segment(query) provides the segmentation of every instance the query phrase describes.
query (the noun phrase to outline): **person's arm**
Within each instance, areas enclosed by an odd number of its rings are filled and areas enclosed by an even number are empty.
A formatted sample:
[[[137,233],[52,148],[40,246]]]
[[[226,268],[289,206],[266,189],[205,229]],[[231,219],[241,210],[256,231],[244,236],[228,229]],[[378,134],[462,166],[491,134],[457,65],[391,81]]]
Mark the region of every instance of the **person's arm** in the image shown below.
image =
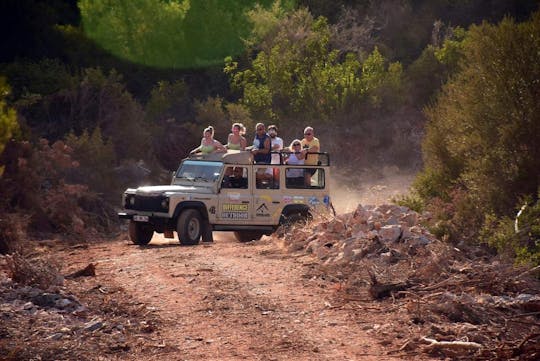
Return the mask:
[[[214,143],[213,143],[215,148],[214,152],[227,152],[227,148],[220,143],[219,141],[215,140],[214,139]]]
[[[227,144],[225,144],[225,146],[228,150],[228,146],[231,142],[231,138],[233,134],[231,132],[228,136],[227,140]]]
[[[319,152],[320,147],[320,143],[317,141],[318,142],[313,142],[315,143],[311,145],[308,150],[310,152],[315,153]]]
[[[241,135],[240,146],[241,150],[246,150],[247,142],[246,138],[242,136]]]
[[[189,152],[191,153],[188,154],[192,155],[190,154],[194,154],[198,152],[202,149],[203,141],[204,140],[201,140],[201,144],[196,148]]]

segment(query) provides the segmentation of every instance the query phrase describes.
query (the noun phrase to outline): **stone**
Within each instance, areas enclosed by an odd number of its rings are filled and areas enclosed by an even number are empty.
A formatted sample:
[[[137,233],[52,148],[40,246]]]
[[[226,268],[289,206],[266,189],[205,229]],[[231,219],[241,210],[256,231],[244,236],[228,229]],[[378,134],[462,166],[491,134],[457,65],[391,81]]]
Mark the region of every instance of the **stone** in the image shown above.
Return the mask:
[[[418,224],[418,214],[415,212],[411,212],[401,216],[399,220],[402,222],[406,223],[409,227],[412,227]]]
[[[386,242],[394,242],[398,240],[401,236],[401,226],[399,225],[386,225],[381,228],[378,232],[381,241]]]

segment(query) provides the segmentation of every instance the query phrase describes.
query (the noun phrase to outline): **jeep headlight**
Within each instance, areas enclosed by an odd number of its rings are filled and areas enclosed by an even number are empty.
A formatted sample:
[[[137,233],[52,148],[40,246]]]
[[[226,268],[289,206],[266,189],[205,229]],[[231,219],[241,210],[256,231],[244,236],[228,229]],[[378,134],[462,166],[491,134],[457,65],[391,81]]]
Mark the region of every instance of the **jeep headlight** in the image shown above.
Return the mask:
[[[135,196],[131,194],[126,194],[125,196],[124,207],[127,208],[132,208],[135,204]]]
[[[168,211],[169,209],[169,198],[167,197],[162,200],[160,204],[163,209]]]

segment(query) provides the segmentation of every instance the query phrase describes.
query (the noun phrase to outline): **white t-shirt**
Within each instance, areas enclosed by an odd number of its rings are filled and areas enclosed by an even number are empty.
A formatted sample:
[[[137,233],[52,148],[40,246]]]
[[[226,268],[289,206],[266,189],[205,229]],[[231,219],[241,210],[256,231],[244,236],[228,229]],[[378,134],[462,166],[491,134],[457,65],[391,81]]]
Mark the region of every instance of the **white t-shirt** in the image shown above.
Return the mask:
[[[290,178],[301,177],[304,175],[304,169],[292,168],[291,169],[287,169],[286,173],[286,177]],[[303,165],[305,161],[304,159],[299,159],[297,154],[293,153],[291,153],[287,161],[287,164],[294,165]]]
[[[271,145],[271,151],[274,152],[279,151],[283,149],[283,139],[277,136],[274,138],[270,137]],[[280,155],[278,154],[272,154],[271,164],[279,164],[280,162]],[[276,144],[278,148],[273,149]]]

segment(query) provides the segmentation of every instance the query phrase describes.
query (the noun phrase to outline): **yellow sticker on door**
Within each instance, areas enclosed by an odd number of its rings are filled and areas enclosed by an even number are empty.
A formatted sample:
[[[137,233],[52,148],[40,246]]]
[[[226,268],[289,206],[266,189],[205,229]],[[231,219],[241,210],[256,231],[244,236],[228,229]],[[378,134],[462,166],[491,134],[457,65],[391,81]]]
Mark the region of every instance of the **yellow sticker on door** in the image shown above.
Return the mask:
[[[221,216],[222,218],[233,219],[248,219],[248,213],[249,205],[247,204],[229,204],[227,203],[222,205],[222,211]]]

